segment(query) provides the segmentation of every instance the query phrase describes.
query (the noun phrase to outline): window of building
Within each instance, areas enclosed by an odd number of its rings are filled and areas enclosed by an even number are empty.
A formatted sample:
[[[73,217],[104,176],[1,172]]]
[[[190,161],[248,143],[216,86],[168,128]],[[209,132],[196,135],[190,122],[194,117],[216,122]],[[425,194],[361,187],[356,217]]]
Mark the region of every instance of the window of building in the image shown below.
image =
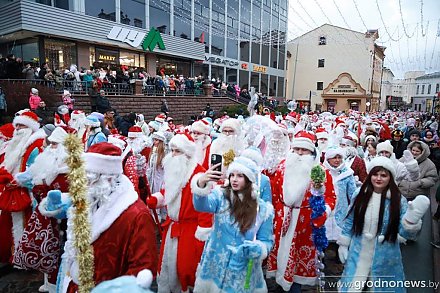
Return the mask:
[[[319,38],[319,45],[326,45],[326,37],[322,36]]]
[[[417,96],[419,94],[419,90],[420,86],[418,85],[417,84],[416,92]]]
[[[170,0],[157,0],[153,1],[149,2],[150,27],[156,27],[161,33],[166,34],[170,34],[170,27],[169,29],[170,23]]]
[[[317,82],[317,90],[323,90],[323,82]]]
[[[121,1],[120,5],[120,19],[121,23],[141,28],[145,28],[145,4],[143,1],[129,0],[124,0],[126,1]]]
[[[77,57],[76,53],[77,51],[75,42],[70,42],[50,39],[46,39],[44,42],[45,57],[49,64],[50,68],[59,69],[64,69],[68,68],[73,64],[77,64]]]
[[[319,68],[323,68],[324,67],[325,59],[318,59],[318,66]]]
[[[174,30],[173,35],[184,39],[191,39],[191,0],[181,0],[173,2],[175,6],[174,9]]]
[[[440,89],[440,84],[436,84],[436,88],[435,93],[438,93]]]
[[[116,21],[116,15],[115,0],[85,0],[85,14],[88,15],[97,17],[113,21]]]
[[[277,93],[277,97],[283,97],[284,85],[284,77],[278,77],[278,84]]]
[[[425,89],[425,85],[422,85],[421,95],[422,94],[424,94]]]
[[[427,90],[427,94],[430,94],[431,92],[431,84],[429,84]]]
[[[249,73],[248,71],[240,70],[239,75],[239,85],[240,89],[247,88],[245,89],[249,89]]]

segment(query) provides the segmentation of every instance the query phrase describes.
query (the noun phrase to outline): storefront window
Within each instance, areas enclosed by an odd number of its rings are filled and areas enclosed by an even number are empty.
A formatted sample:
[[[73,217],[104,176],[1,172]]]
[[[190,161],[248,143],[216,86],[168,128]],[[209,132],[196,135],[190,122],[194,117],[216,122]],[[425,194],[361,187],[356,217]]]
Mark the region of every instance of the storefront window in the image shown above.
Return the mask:
[[[240,89],[247,88],[245,89],[249,89],[249,73],[248,71],[240,70],[239,75],[239,83]]]
[[[94,67],[97,68],[101,67],[104,68],[109,68],[113,70],[117,67],[118,67],[119,61],[119,51],[96,47],[95,50],[95,58]]]
[[[278,77],[278,84],[277,97],[283,97],[284,85],[284,77]]]
[[[227,68],[226,69],[226,82],[230,84],[237,84],[237,69]]]
[[[73,64],[77,64],[76,43],[72,42],[57,40],[49,39],[45,39],[44,44],[46,62],[48,62],[50,68],[54,68],[55,70],[60,69],[60,70],[67,69]]]
[[[215,78],[215,79],[219,78],[222,82],[224,79],[224,67],[216,66],[212,65],[211,70],[211,79]]]
[[[182,75],[186,77],[190,76],[191,72],[191,63],[190,61],[178,60],[174,60],[163,58],[159,58],[157,62],[156,63],[156,74],[161,75],[166,75],[170,76],[173,75],[177,77],[178,76]]]
[[[202,76],[203,80],[204,79],[208,77],[209,68],[209,66],[208,64],[204,64],[200,62],[201,63],[194,63],[194,75],[195,77]]]
[[[269,89],[269,96],[273,96],[272,97],[276,96],[276,89],[277,77],[275,76],[270,76]]]
[[[74,0],[54,0],[54,5],[55,7],[67,10],[69,10],[73,11],[73,4]]]
[[[209,0],[198,0],[194,2],[194,11],[195,15],[194,22],[194,41],[206,44],[205,45],[205,52],[209,54],[209,9],[210,11],[209,4]]]
[[[161,33],[166,34],[170,34],[170,27],[169,29],[170,21],[170,5],[169,0],[151,0],[149,3],[150,12],[149,10],[150,20],[150,27],[156,27]]]
[[[120,8],[120,21],[121,23],[141,28],[145,28],[145,5],[144,0],[124,0],[120,2],[121,7]]]
[[[116,21],[115,8],[115,0],[85,0],[85,14],[113,21]]]
[[[191,0],[174,0],[174,30],[173,35],[185,39],[191,39]]]
[[[259,83],[259,73],[251,73],[251,87],[254,87],[256,92],[260,92]]]
[[[39,51],[38,40],[36,39],[27,39],[29,40],[24,40],[24,42],[20,44],[15,43],[11,43],[6,46],[4,54],[4,56],[11,54],[22,59],[24,63],[31,62],[35,65],[39,65]]]
[[[268,75],[266,74],[261,74],[261,84],[260,91],[263,95],[267,95],[268,93]]]
[[[120,51],[119,56],[119,63],[120,65],[124,65],[130,67],[139,67],[139,54],[132,52],[124,51]]]

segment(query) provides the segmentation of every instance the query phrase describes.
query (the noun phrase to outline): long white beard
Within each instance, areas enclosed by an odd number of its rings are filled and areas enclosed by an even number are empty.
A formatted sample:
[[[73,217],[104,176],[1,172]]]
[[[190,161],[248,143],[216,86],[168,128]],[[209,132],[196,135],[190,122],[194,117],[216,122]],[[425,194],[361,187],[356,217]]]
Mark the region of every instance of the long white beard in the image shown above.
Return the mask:
[[[190,159],[185,155],[178,155],[173,157],[171,152],[164,157],[163,161],[164,171],[165,203],[168,205],[178,198],[182,189],[188,182],[193,172],[196,165],[194,159]]]
[[[32,129],[28,128],[18,130],[14,130],[13,138],[9,142],[5,150],[5,156],[3,164],[8,172],[14,175],[19,171],[20,165],[23,158],[22,157],[24,154],[27,147],[27,143],[30,137],[33,133]]]
[[[140,154],[142,150],[146,147],[146,145],[145,141],[141,138],[137,138],[133,140],[129,140],[129,144],[131,148],[135,154]]]
[[[195,143],[195,154],[194,154],[196,162],[197,162],[200,164],[202,164],[204,160],[205,156],[204,140],[202,139],[200,140],[196,140]]]
[[[35,161],[29,168],[29,170],[32,175],[32,180],[35,185],[39,185],[43,184],[43,180],[45,180],[46,185],[50,185],[56,177],[60,174],[67,172],[65,159],[67,158],[67,154],[63,145],[59,144],[56,149],[49,146],[45,148],[43,152],[36,157]]]
[[[281,161],[285,159],[289,151],[290,147],[290,142],[287,138],[283,137],[274,137],[269,140],[269,143],[264,154],[263,170],[264,169],[268,170],[271,173],[275,172],[276,169]]]
[[[105,175],[93,173],[88,173],[87,176],[89,180],[89,184],[87,197],[89,201],[91,214],[95,213],[98,208],[108,202],[111,198],[112,193],[116,190],[119,179],[119,175]]]
[[[328,146],[328,141],[324,141],[326,142],[320,141],[318,139],[318,150],[321,152],[325,152],[327,150]]]
[[[85,120],[83,119],[70,119],[68,123],[69,126],[74,129],[78,131],[79,131],[80,128],[85,128],[85,123],[84,125]]]
[[[285,165],[284,179],[283,184],[283,191],[284,201],[286,205],[291,206],[299,207],[301,203],[306,192],[310,185],[310,175],[311,169],[317,164],[313,155],[303,155],[301,156],[295,153],[290,153],[287,157]]]
[[[217,138],[212,142],[211,147],[211,153],[213,154],[217,154],[222,155],[230,150],[233,150],[237,156],[240,154],[244,147],[244,139],[240,140],[238,136],[236,135],[232,135],[228,136],[222,133],[220,133]]]

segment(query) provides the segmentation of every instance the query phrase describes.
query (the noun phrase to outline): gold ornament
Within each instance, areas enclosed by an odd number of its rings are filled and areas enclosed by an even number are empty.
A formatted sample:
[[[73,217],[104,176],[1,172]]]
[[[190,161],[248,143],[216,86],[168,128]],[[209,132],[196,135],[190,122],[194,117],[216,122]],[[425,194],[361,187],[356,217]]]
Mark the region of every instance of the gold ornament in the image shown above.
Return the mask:
[[[69,192],[72,199],[74,215],[73,224],[74,222],[74,244],[76,251],[76,256],[79,267],[79,280],[78,289],[79,293],[88,293],[95,287],[94,280],[94,259],[93,248],[91,244],[91,226],[88,213],[89,209],[86,198],[87,190],[87,183],[86,174],[82,157],[84,147],[80,139],[75,134],[69,134],[64,143],[68,153],[67,164],[70,170],[68,175],[69,187]]]
[[[230,150],[224,153],[223,156],[223,165],[226,167],[228,167],[233,161],[235,157],[235,153],[231,148]]]

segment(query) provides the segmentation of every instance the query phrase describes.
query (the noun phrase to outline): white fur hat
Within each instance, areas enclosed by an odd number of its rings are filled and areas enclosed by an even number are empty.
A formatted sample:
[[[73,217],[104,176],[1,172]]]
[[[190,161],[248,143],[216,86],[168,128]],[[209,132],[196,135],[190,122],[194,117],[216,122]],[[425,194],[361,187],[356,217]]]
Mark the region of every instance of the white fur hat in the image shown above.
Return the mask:
[[[34,88],[31,88],[31,93],[35,95],[39,93],[38,89]]]
[[[313,152],[315,151],[315,147],[314,140],[316,140],[316,138],[313,133],[309,133],[306,131],[301,131],[297,133],[293,139],[291,144],[292,148],[302,148],[307,149]]]
[[[64,141],[68,134],[67,133],[62,127],[56,127],[48,138],[49,141],[61,144],[65,142]]]
[[[23,111],[19,116],[15,116],[13,120],[13,123],[14,129],[18,123],[26,126],[31,129],[34,133],[35,132],[40,128],[40,125],[38,117],[34,112],[28,111]]]
[[[336,157],[338,155],[339,155],[343,158],[345,158],[345,149],[342,148],[338,146],[331,146],[333,147],[328,147],[325,153],[325,158],[326,160],[329,159]]]
[[[222,132],[225,127],[229,127],[235,130],[235,134],[239,134],[241,130],[241,128],[240,121],[234,118],[231,118],[224,120],[221,125],[220,130]]]
[[[369,135],[365,137],[365,142],[366,142],[370,139],[371,139],[375,142],[377,142],[377,137],[373,135]]]
[[[395,165],[392,160],[386,157],[382,156],[377,156],[379,157],[376,157],[367,164],[367,171],[369,174],[371,170],[375,167],[382,167],[386,169],[390,172],[394,180],[396,177],[396,170]]]
[[[240,157],[236,157],[234,160],[228,167],[226,176],[229,177],[229,175],[233,172],[238,172],[244,174],[252,183],[256,183],[257,176],[259,171],[257,165],[251,159],[241,156]]]
[[[376,150],[377,154],[379,154],[383,151],[386,151],[390,153],[391,154],[393,154],[393,147],[390,142],[391,141],[387,141],[389,140],[382,142],[377,145]]]
[[[153,139],[157,139],[163,142],[165,142],[166,138],[164,133],[161,131],[157,131],[153,133],[152,136]]]
[[[123,174],[122,161],[122,152],[120,148],[110,143],[106,142],[103,142],[92,145],[88,150],[87,153],[84,153],[83,156],[85,163],[85,168],[86,172],[92,172],[100,174],[112,175]]]
[[[205,134],[209,135],[211,128],[208,122],[209,121],[201,120],[196,120],[191,126],[191,131],[196,131]]]
[[[192,158],[194,156],[195,150],[195,143],[191,136],[185,133],[183,134],[178,134],[173,137],[170,141],[169,146],[170,144],[170,148],[176,148],[183,152],[187,156]]]
[[[259,167],[261,167],[263,163],[263,159],[264,160],[260,150],[256,147],[252,146],[243,151],[240,155],[244,157],[250,159]]]

